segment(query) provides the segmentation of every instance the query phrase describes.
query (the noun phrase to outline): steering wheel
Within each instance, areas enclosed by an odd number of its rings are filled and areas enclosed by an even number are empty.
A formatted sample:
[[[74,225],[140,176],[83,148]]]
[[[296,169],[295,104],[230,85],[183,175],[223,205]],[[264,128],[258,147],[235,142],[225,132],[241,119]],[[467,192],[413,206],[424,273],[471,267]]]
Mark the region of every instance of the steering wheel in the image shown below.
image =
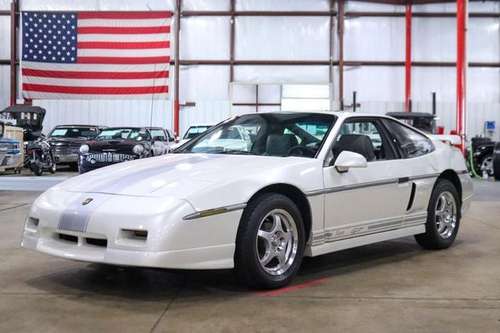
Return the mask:
[[[298,145],[297,145],[290,148],[287,153],[287,156],[313,156],[316,154],[316,150],[312,148],[306,146]]]

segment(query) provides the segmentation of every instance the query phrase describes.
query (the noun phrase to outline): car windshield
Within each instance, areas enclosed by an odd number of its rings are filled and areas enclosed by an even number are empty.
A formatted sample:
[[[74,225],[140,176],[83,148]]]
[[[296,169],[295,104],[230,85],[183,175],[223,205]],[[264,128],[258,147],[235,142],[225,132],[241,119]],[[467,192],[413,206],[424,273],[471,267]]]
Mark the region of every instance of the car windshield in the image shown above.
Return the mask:
[[[54,138],[95,138],[98,134],[98,128],[80,127],[57,127],[50,133],[49,137]]]
[[[251,155],[278,156],[284,157],[289,156],[315,157],[331,128],[336,120],[336,116],[329,114],[287,113],[264,113],[244,115],[225,122],[211,129],[190,142],[176,152],[183,153],[239,154]]]
[[[103,130],[97,137],[98,140],[129,140],[142,141],[148,139],[148,134],[146,130],[135,128],[109,128]]]
[[[187,131],[184,136],[183,139],[185,139],[189,140],[194,138],[205,132],[210,126],[191,126]]]

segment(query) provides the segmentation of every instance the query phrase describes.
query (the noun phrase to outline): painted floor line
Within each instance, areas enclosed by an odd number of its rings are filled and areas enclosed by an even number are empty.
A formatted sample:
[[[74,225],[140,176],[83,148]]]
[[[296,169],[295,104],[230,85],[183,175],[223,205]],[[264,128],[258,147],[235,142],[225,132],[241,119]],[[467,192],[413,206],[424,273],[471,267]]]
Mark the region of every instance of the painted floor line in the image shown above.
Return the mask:
[[[315,286],[323,283],[328,279],[326,278],[318,278],[320,279],[313,280],[298,284],[287,287],[282,288],[275,290],[260,292],[255,293],[259,296],[279,296],[283,294],[303,289]]]

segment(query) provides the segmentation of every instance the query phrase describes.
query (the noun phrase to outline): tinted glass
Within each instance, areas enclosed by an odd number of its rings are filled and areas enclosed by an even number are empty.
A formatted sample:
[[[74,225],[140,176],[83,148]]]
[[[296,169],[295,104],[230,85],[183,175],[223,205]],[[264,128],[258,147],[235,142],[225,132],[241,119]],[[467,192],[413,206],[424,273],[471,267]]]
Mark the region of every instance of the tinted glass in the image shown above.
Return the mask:
[[[153,138],[158,137],[160,137],[162,141],[164,141],[166,140],[165,135],[163,131],[164,130],[158,129],[151,129],[150,131],[151,135]]]
[[[109,128],[103,130],[97,137],[97,139],[102,140],[130,140],[141,141],[150,139],[148,132],[141,129],[131,128]]]
[[[399,123],[395,121],[385,119],[384,123],[388,129],[390,134],[394,139],[395,144],[399,147],[402,153],[404,158],[411,158],[421,156],[431,152],[435,149],[430,139],[414,130]]]
[[[98,134],[98,129],[96,128],[80,127],[82,128],[68,127],[58,127],[53,130],[48,137],[61,138],[95,138]]]
[[[187,131],[184,136],[184,139],[192,139],[205,132],[209,127],[207,126],[191,126]]]
[[[260,114],[244,115],[219,125],[187,144],[180,152],[226,154],[241,154],[275,156],[292,156],[315,157],[336,119],[334,115],[294,113],[264,113]]]
[[[333,146],[333,151],[335,159],[343,150],[351,151],[362,155],[369,161],[384,160],[394,158],[393,153],[382,132],[378,123],[370,120],[347,120],[342,126]]]

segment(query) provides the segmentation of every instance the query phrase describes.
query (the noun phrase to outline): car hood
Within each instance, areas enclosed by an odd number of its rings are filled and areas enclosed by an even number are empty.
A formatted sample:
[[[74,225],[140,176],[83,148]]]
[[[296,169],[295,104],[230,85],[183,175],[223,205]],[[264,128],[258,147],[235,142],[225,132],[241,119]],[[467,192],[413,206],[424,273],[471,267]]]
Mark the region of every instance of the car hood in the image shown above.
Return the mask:
[[[101,193],[135,196],[174,196],[180,199],[188,198],[193,193],[201,193],[209,187],[218,188],[234,184],[234,181],[243,181],[248,178],[259,179],[266,179],[282,168],[286,159],[288,165],[293,164],[310,163],[307,158],[292,157],[284,158],[280,157],[202,154],[169,154],[161,156],[122,163],[99,169],[70,179],[56,186],[62,190],[74,192]]]
[[[115,139],[111,140],[92,140],[85,143],[88,144],[91,152],[99,152],[105,149],[116,149],[117,151],[126,150],[131,150],[131,148],[138,144],[144,144],[147,142],[143,141],[141,142],[132,140],[122,139]]]
[[[50,137],[46,140],[52,145],[80,145],[86,142],[89,139],[83,138],[60,138]]]

